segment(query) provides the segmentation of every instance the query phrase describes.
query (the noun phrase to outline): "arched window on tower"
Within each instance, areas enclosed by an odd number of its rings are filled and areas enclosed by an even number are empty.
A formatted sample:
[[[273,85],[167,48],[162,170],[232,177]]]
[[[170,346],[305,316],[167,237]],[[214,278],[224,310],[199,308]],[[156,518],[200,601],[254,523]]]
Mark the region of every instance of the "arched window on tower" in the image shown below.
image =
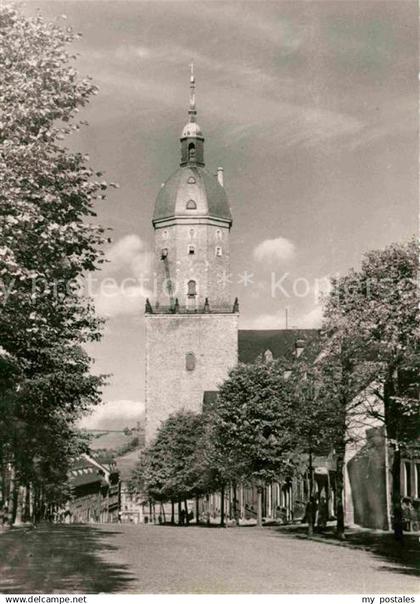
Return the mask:
[[[219,246],[217,246],[215,252],[216,256],[222,256],[222,248]]]
[[[191,352],[190,352],[185,355],[186,365],[186,370],[189,371],[193,371],[195,368],[196,361],[195,359],[195,355]]]
[[[192,227],[189,232],[190,238],[190,239],[194,239],[195,233],[194,229]]]
[[[196,157],[196,152],[195,145],[194,143],[190,143],[188,147],[188,160],[190,161],[194,161]]]
[[[186,209],[188,210],[192,210],[197,209],[197,205],[195,201],[192,199],[191,199],[187,201],[186,205]]]
[[[215,234],[216,240],[220,241],[222,238],[222,233],[220,229],[217,229]]]
[[[189,280],[187,286],[187,294],[189,298],[194,298],[197,294],[196,281],[194,280]]]
[[[189,246],[188,244],[188,255],[194,255],[195,253],[195,246],[190,244]]]

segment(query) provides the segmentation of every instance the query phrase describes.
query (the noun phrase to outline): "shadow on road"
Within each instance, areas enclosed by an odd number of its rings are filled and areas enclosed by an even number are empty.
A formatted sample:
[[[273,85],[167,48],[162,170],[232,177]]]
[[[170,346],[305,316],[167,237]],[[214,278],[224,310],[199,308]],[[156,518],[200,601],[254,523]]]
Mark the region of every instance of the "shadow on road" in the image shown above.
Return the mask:
[[[126,587],[133,579],[126,565],[118,564],[110,564],[101,558],[101,554],[117,549],[106,543],[106,539],[119,531],[103,531],[99,528],[88,525],[55,525],[43,524],[34,529],[12,529],[0,535],[0,593],[108,593],[124,591]]]
[[[351,529],[346,532],[346,537],[345,541],[341,541],[336,538],[332,528],[328,528],[325,532],[319,533],[315,533],[313,540],[343,547],[347,547],[355,549],[362,549],[370,552],[378,559],[388,563],[382,568],[385,570],[407,575],[417,576],[420,575],[420,550],[419,537],[415,535],[406,534],[404,540],[403,544],[397,543],[392,534],[388,533],[359,530],[355,530]],[[284,526],[274,529],[279,533],[300,539],[309,539],[306,533],[307,529],[306,525],[294,525],[292,526]]]

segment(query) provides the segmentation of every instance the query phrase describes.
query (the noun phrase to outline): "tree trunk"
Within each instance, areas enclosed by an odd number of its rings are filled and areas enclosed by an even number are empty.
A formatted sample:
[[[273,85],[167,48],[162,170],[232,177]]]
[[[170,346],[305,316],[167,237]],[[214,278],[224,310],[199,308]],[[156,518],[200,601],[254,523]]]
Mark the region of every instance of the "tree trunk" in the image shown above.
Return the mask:
[[[189,516],[187,500],[185,498],[184,502],[185,516],[186,524],[188,527],[189,523]]]
[[[401,454],[399,446],[397,444],[394,449],[392,468],[392,497],[393,519],[393,524],[394,536],[397,541],[402,542],[404,537],[403,532],[403,516],[401,502]]]
[[[388,436],[393,442],[394,452],[392,466],[392,508],[394,537],[398,542],[403,542],[403,517],[401,503],[401,455],[399,443],[400,430],[399,421],[399,411],[394,398],[398,392],[398,371],[394,365],[389,365],[387,378],[384,384],[384,402],[386,431]]]
[[[173,498],[171,501],[171,525],[175,525],[175,504]]]
[[[16,508],[16,483],[15,468],[13,463],[10,464],[9,481],[9,486],[8,509],[8,515],[7,522],[11,527],[14,523]]]
[[[236,525],[239,526],[239,518],[238,507],[237,502],[238,504],[237,497],[237,486],[236,482],[233,482],[232,489],[233,487],[233,515],[235,522]]]
[[[178,525],[182,525],[183,524],[182,519],[183,513],[182,515],[181,499],[178,499]]]
[[[25,488],[25,494],[24,515],[24,521],[30,521],[32,515],[31,504],[32,492],[31,487],[28,483]]]
[[[17,489],[16,513],[15,516],[14,525],[17,526],[23,524],[24,520],[25,492],[25,487],[21,485]]]
[[[341,442],[336,449],[337,456],[336,457],[336,532],[336,536],[343,541],[345,538],[344,505],[344,473],[345,469],[344,465],[345,447],[345,443]]]
[[[225,526],[225,491],[224,484],[221,488],[220,496],[221,504],[220,526],[223,527]]]
[[[313,473],[313,467],[312,450],[310,447],[309,454],[309,462],[308,466],[309,482],[309,498],[307,506],[307,514],[308,530],[307,532],[308,536],[312,536],[314,532],[314,496]]]
[[[259,486],[257,488],[257,525],[258,527],[262,527],[262,499],[263,487]]]
[[[206,495],[206,506],[207,522],[207,526],[210,526],[211,522],[210,502],[210,495],[208,492]]]
[[[199,507],[200,499],[197,495],[195,499],[195,504],[196,511],[195,509],[196,517],[196,524],[199,525],[199,511],[200,513]]]

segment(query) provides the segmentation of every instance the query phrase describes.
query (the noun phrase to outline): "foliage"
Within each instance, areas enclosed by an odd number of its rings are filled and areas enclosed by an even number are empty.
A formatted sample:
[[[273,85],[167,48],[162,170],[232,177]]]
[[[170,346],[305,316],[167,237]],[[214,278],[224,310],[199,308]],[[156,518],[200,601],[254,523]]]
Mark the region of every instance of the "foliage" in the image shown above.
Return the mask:
[[[3,4],[0,10],[0,346],[14,361],[14,380],[5,381],[3,371],[0,396],[1,410],[2,462],[15,465],[17,481],[39,481],[52,492],[64,481],[69,458],[80,450],[81,443],[74,426],[77,419],[99,400],[103,378],[90,375],[91,359],[79,348],[82,343],[100,338],[101,321],[95,314],[91,301],[80,293],[80,281],[87,271],[95,270],[103,260],[101,247],[105,240],[104,229],[94,222],[96,201],[104,197],[108,185],[88,165],[88,157],[65,149],[62,140],[82,126],[75,119],[80,108],[85,106],[96,89],[90,79],[80,79],[72,64],[74,59],[68,48],[77,36],[69,29],[45,22],[40,15],[30,19],[22,15],[14,8]]]
[[[197,494],[201,474],[196,455],[200,450],[199,444],[204,432],[204,425],[203,416],[185,411],[181,411],[168,417],[158,431],[155,441],[143,453],[140,462],[133,475],[132,482],[138,489],[142,489],[152,498],[159,500],[181,500],[189,498]]]
[[[227,480],[231,479],[254,480],[260,483],[267,483],[278,478],[280,473],[291,469],[292,465],[291,451],[295,445],[295,435],[292,429],[293,406],[291,400],[285,394],[285,374],[286,368],[282,362],[266,363],[259,361],[251,365],[239,365],[231,371],[228,378],[221,386],[217,404],[212,413],[212,421],[213,425],[212,438],[215,455],[214,460],[220,473]]]
[[[419,394],[420,390],[419,365],[419,348],[418,265],[419,245],[414,240],[404,244],[394,244],[382,250],[369,252],[365,255],[360,271],[351,270],[347,276],[333,280],[333,287],[326,304],[325,326],[333,341],[338,342],[348,365],[354,373],[374,369],[370,381],[375,400],[382,400],[382,405],[375,404],[369,408],[369,396],[366,404],[362,409],[365,414],[383,422],[389,442],[393,446],[392,475],[393,520],[395,535],[398,539],[402,538],[402,518],[400,488],[400,466],[401,446],[419,437],[420,413]]]
[[[418,245],[414,240],[406,244],[394,244],[382,250],[367,252],[360,271],[351,271],[347,276],[333,281],[333,288],[326,305],[326,327],[348,350],[359,371],[363,366],[373,369],[377,381],[383,385],[382,391],[378,388],[375,392],[385,403],[385,411],[382,415],[376,410],[372,410],[372,414],[385,422],[390,437],[399,441],[413,438],[420,420],[419,391],[419,351],[418,347],[419,325],[418,292]],[[387,396],[391,387],[392,395]]]

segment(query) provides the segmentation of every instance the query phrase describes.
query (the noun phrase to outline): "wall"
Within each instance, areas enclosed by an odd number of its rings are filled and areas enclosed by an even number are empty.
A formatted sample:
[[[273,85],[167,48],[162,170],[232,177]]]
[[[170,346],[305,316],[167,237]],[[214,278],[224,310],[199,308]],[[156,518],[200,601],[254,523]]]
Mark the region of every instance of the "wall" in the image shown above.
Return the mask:
[[[216,390],[227,376],[229,369],[237,364],[238,314],[156,315],[145,315],[146,333],[146,443],[150,442],[162,421],[172,413],[182,409],[200,412],[202,408],[203,394],[206,390]],[[186,353],[193,353],[195,358],[195,368],[191,372],[186,369]]]
[[[228,309],[232,310],[233,304],[231,297],[229,281],[223,280],[223,275],[229,272],[230,257],[229,244],[229,230],[225,224],[212,223],[211,219],[204,218],[181,223],[177,221],[155,229],[154,269],[156,277],[154,286],[155,290],[152,303],[158,302],[162,306],[169,306],[171,301],[167,291],[168,279],[173,285],[172,304],[177,297],[181,306],[187,305],[187,284],[189,280],[195,280],[197,284],[197,294],[196,303],[198,308],[202,310],[206,298],[209,299],[210,307]],[[222,251],[222,256],[216,256],[216,247],[220,247]],[[161,257],[163,249],[168,249],[165,261]],[[190,245],[194,246],[195,254],[189,254],[188,250]]]

